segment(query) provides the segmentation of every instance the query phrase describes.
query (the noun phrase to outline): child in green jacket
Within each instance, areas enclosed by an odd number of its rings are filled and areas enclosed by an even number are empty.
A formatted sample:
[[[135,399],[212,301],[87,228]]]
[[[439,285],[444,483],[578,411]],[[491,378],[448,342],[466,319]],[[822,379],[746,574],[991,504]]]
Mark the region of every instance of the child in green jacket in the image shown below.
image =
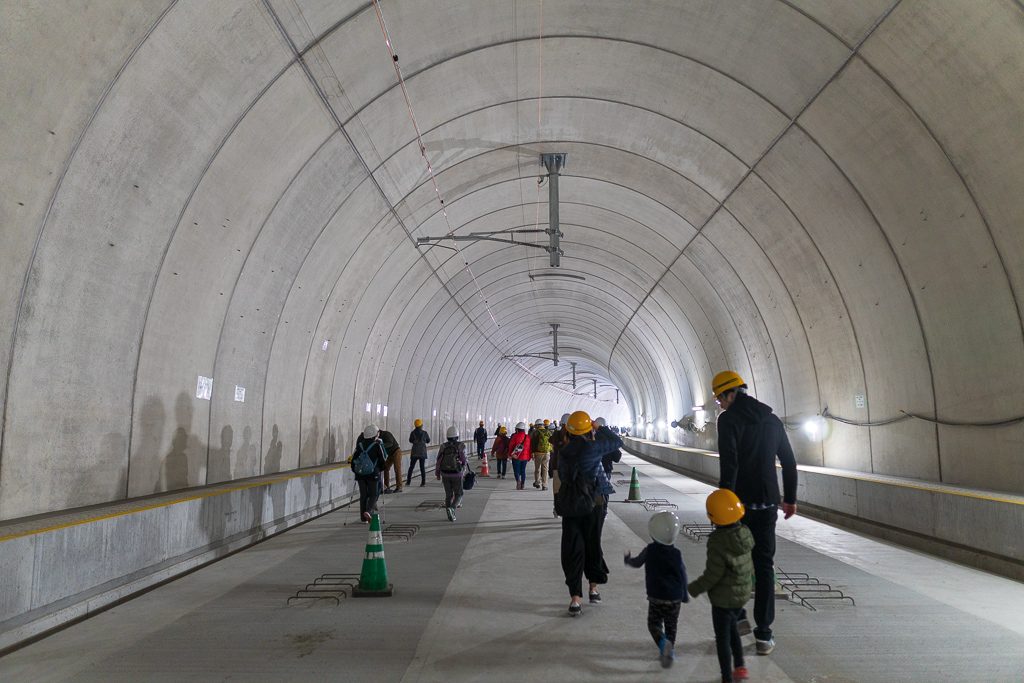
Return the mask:
[[[688,586],[688,593],[694,597],[707,591],[712,607],[712,620],[723,683],[747,679],[749,675],[745,667],[738,625],[741,612],[749,598],[753,574],[751,553],[754,543],[751,532],[740,521],[744,514],[744,507],[735,494],[727,489],[718,489],[710,494],[706,503],[708,517],[717,528],[708,536],[706,566],[703,574]]]

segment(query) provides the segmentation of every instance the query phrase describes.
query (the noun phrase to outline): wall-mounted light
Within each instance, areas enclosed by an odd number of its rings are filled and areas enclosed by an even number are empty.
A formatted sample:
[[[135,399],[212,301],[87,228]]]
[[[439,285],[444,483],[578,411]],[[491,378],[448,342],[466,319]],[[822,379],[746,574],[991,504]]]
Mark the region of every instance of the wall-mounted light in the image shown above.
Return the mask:
[[[814,416],[804,421],[802,428],[805,433],[811,440],[816,442],[824,439],[827,435],[827,424],[824,418],[820,416]]]

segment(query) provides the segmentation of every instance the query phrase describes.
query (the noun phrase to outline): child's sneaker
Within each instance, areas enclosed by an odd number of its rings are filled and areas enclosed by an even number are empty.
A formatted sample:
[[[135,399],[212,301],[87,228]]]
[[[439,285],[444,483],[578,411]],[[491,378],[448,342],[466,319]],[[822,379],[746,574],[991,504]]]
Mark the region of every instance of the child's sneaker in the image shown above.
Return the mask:
[[[662,636],[659,642],[659,658],[663,668],[667,668],[671,667],[674,659],[674,644],[668,640],[666,636]]]
[[[736,681],[745,680],[749,679],[749,673],[746,667],[741,666],[734,669],[732,673],[733,680]]]

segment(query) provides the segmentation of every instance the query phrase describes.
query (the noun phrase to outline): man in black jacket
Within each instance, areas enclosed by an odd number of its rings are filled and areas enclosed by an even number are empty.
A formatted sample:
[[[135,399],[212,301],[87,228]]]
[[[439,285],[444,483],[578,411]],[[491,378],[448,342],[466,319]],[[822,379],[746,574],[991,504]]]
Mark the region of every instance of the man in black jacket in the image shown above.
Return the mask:
[[[483,459],[485,447],[488,437],[488,432],[484,426],[484,422],[481,420],[478,427],[474,433],[474,437],[477,449],[477,455],[478,459]]]
[[[768,655],[775,647],[771,628],[774,618],[774,574],[775,528],[780,500],[776,463],[776,457],[782,466],[783,486],[781,504],[785,520],[796,514],[797,471],[795,458],[781,421],[768,406],[747,395],[747,385],[736,372],[726,371],[717,374],[712,382],[715,399],[722,411],[717,421],[720,462],[720,487],[734,491],[746,508],[742,523],[750,529],[755,543],[752,554],[755,572],[755,593],[754,610],[756,650],[759,655]]]

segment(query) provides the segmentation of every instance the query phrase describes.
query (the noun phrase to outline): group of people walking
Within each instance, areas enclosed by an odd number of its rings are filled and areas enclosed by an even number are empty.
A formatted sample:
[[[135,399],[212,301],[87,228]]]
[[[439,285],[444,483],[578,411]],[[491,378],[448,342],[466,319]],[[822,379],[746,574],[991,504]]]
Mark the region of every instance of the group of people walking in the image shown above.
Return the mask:
[[[702,576],[688,584],[681,554],[674,545],[680,525],[672,512],[658,512],[648,521],[652,542],[637,556],[625,554],[626,565],[645,568],[648,603],[648,628],[657,645],[663,667],[672,665],[680,604],[707,592],[712,605],[712,623],[723,682],[747,679],[740,636],[751,631],[746,610],[752,580],[754,587],[753,630],[757,655],[773,652],[775,524],[780,507],[786,520],[796,513],[797,470],[795,458],[782,424],[771,408],[748,395],[746,383],[733,371],[716,374],[712,384],[714,397],[722,412],[718,421],[720,468],[719,488],[708,497],[705,509],[716,530],[708,538],[706,567]],[[558,424],[538,419],[532,426],[520,421],[511,435],[499,424],[490,453],[496,461],[496,478],[504,480],[511,460],[517,491],[525,488],[528,462],[534,461],[534,488],[554,491],[554,515],[561,518],[561,567],[570,596],[569,615],[582,615],[584,591],[590,604],[601,603],[600,587],[609,581],[601,541],[610,496],[615,493],[608,476],[621,456],[621,433],[583,411],[563,415]],[[381,492],[387,492],[391,469],[396,475],[397,492],[402,490],[400,450],[393,435],[369,424],[357,441],[351,464],[360,491],[360,513],[367,522]],[[435,463],[435,477],[444,483],[446,515],[452,522],[461,504],[468,461],[457,427],[449,427]],[[410,486],[415,467],[419,466],[421,486],[426,485],[426,448],[431,440],[418,419],[410,436],[412,460],[404,483]],[[474,433],[477,456],[483,459],[489,434],[482,420]],[[782,466],[783,490],[780,495],[776,471],[776,459]]]

